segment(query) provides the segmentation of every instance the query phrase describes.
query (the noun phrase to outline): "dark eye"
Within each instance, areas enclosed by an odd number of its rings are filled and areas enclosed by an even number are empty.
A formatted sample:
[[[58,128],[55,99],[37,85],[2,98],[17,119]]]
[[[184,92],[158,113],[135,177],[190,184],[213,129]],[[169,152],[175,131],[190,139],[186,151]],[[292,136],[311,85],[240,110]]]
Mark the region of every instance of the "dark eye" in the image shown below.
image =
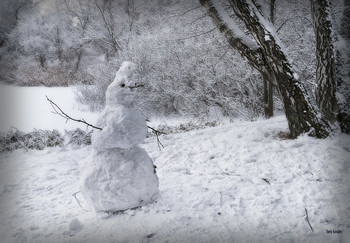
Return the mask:
[[[125,84],[123,83],[119,85],[122,87],[125,87]]]

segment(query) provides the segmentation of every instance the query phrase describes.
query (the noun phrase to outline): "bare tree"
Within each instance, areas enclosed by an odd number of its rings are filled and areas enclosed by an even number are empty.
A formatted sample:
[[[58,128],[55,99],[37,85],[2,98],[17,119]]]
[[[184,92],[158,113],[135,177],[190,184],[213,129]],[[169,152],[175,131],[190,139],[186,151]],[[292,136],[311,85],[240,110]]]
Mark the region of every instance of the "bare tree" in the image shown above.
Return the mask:
[[[103,25],[106,29],[108,33],[109,41],[113,49],[115,54],[117,54],[119,50],[123,50],[117,38],[116,28],[115,24],[114,15],[112,11],[113,9],[113,1],[111,0],[105,0],[100,3],[96,0],[94,1],[95,5],[97,8],[99,12],[103,22]]]
[[[264,78],[263,76],[264,88],[264,97],[265,113],[265,117],[268,118],[272,117],[274,113],[273,90],[273,83],[268,81],[265,76]],[[275,16],[275,9],[276,1],[274,0],[270,0],[269,6],[270,8],[269,16],[270,20],[271,23],[274,24]]]
[[[288,122],[291,137],[296,137],[301,134],[307,132],[313,132],[309,134],[321,138],[326,137],[329,133],[327,124],[318,118],[315,110],[308,100],[305,89],[300,80],[298,75],[294,70],[283,48],[280,44],[279,38],[274,32],[272,27],[266,24],[264,19],[251,1],[241,0],[228,0],[235,13],[244,23],[247,28],[254,38],[254,40],[249,37],[235,24],[233,19],[228,14],[215,0],[200,0],[201,4],[205,7],[212,18],[214,22],[226,38],[232,47],[236,49],[244,58],[248,60],[249,64],[256,69],[266,78],[275,85],[282,97],[284,105],[285,112]]]
[[[77,49],[77,61],[76,61],[74,70],[77,71],[79,68],[83,54],[83,49],[84,41],[83,43],[90,19],[90,11],[89,0],[85,3],[82,2],[82,0],[78,0],[76,3],[78,4],[74,8],[69,4],[73,2],[72,1],[63,0],[68,11],[73,17],[75,21],[75,25],[79,28],[80,35],[80,39],[81,41]]]
[[[317,86],[316,93],[316,101],[324,117],[329,121],[334,122],[336,118],[335,114],[337,111],[337,103],[335,95],[336,91],[335,65],[334,44],[332,29],[332,23],[329,14],[329,8],[330,8],[328,0],[310,0],[311,4],[313,23],[316,39],[316,59],[317,63],[316,74],[316,82]]]
[[[350,42],[350,0],[344,0],[344,6],[343,15],[341,19],[339,35],[338,37],[342,43],[342,45],[338,45],[338,49],[336,50],[337,56],[336,54],[337,91],[343,97],[343,101],[339,103],[339,110],[338,119],[342,131],[349,134],[350,132],[350,48],[349,50]]]
[[[316,39],[316,59],[317,63],[316,76],[316,82],[317,86],[316,91],[316,101],[324,117],[332,122],[339,121],[342,132],[350,133],[350,116],[349,103],[350,93],[349,62],[349,53],[348,48],[345,48],[346,45],[337,45],[338,48],[334,47],[337,40],[350,45],[348,36],[346,35],[348,24],[344,26],[344,20],[349,17],[349,3],[350,1],[346,0],[344,2],[345,7],[341,25],[340,33],[335,32],[334,24],[330,15],[331,11],[331,6],[329,0],[310,0],[314,28]],[[342,96],[342,100],[337,100],[336,93],[340,96]]]

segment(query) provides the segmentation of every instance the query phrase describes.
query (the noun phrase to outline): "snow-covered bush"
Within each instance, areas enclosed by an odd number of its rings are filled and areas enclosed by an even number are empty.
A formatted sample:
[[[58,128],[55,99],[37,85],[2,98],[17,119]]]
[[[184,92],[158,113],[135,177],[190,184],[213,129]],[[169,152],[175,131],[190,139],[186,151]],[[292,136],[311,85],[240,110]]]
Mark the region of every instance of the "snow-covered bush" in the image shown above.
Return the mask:
[[[220,125],[220,121],[216,120],[212,121],[208,121],[204,122],[198,121],[191,121],[175,125],[171,125],[164,123],[162,123],[156,127],[156,131],[157,130],[165,134],[169,134],[180,133],[188,132],[193,130],[197,130],[204,129],[210,127],[215,127],[219,125]],[[146,137],[151,137],[156,135],[153,131],[149,130]]]
[[[205,13],[199,9],[184,17],[166,18],[192,6],[188,3],[188,7],[174,4],[172,8],[164,8],[164,12],[155,12],[151,18],[146,13],[141,13],[128,37],[127,46],[118,52],[118,57],[106,59],[102,64],[89,67],[89,73],[94,79],[94,86],[80,86],[77,91],[79,101],[90,106],[91,110],[101,110],[104,106],[105,90],[114,78],[114,73],[119,67],[122,60],[129,60],[138,65],[138,83],[144,84],[135,100],[135,108],[141,110],[146,116],[159,115],[180,115],[196,117],[205,117],[214,109],[223,114],[232,117],[241,116],[250,119],[263,113],[262,98],[262,79],[235,51],[231,50],[220,36],[217,29],[196,37],[193,33],[205,33],[212,24],[209,19],[202,19],[192,24],[187,24]],[[161,18],[163,25],[157,24]],[[243,71],[248,68],[249,72]]]
[[[41,150],[47,147],[49,147],[62,146],[64,141],[64,140],[61,134],[56,130],[51,130],[53,131],[47,130],[38,130],[34,129],[34,131],[30,133],[24,135],[24,140],[23,142],[24,148],[31,149]]]
[[[67,144],[72,145],[91,145],[91,137],[93,130],[87,131],[85,131],[79,128],[77,128],[77,129],[69,131],[65,130],[65,134],[67,138]]]
[[[32,132],[26,133],[19,131],[18,129],[12,128],[6,133],[0,133],[0,153],[8,151],[12,151],[18,149],[25,149],[42,150],[48,147],[62,147],[68,145],[91,145],[91,137],[92,131],[84,131],[78,128],[74,130],[69,131],[65,131],[65,137],[59,131],[55,130],[42,130],[34,129]]]
[[[50,130],[40,130],[34,129],[33,132],[27,133],[22,132],[17,129],[13,128],[6,133],[0,134],[0,152],[11,151],[18,149],[29,149],[42,150],[47,147],[63,146],[64,139],[60,133],[56,130],[48,131]]]

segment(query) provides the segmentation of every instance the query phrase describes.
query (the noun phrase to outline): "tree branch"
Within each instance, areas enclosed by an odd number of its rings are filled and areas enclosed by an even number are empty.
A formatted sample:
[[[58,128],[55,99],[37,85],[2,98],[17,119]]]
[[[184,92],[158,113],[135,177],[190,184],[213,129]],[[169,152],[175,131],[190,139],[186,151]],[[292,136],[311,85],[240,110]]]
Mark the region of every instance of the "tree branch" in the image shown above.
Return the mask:
[[[167,134],[166,133],[162,132],[151,127],[147,125],[148,128],[152,130],[155,134],[157,139],[157,143],[160,150],[162,146],[164,149],[164,145],[160,142],[159,137],[159,135],[163,134]]]
[[[64,112],[59,106],[46,96],[47,101],[48,100],[54,111],[53,113],[58,115],[66,119],[67,121],[70,120],[80,123],[86,124],[86,125],[91,127],[95,129],[102,130],[102,128],[98,127],[86,122],[84,119],[79,119],[73,118]]]
[[[102,130],[102,128],[91,124],[86,122],[84,119],[79,119],[73,118],[64,112],[59,106],[46,96],[46,98],[52,107],[54,111],[52,113],[56,114],[66,119],[67,121],[70,120],[80,123],[86,124],[86,125],[91,127],[95,129]],[[161,145],[164,149],[164,145],[160,142],[159,136],[162,134],[167,134],[147,125],[147,128],[153,131],[156,136],[159,149]],[[141,84],[132,87],[130,88],[135,88],[140,86],[144,86]]]
[[[245,58],[246,58],[251,65],[258,70],[261,70],[262,64],[262,57],[260,48],[256,42],[249,37],[236,25],[232,19],[216,0],[200,0],[200,3],[205,7],[213,21],[220,31],[226,38],[230,45],[235,49]]]

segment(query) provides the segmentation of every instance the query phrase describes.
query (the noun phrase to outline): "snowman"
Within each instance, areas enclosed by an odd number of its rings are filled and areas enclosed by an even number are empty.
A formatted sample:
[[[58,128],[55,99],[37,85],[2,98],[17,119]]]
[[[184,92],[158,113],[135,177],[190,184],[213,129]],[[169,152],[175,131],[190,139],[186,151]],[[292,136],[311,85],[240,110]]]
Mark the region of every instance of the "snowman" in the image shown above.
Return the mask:
[[[158,193],[158,178],[155,172],[153,163],[146,151],[137,145],[142,144],[146,137],[147,127],[144,117],[138,112],[131,108],[131,104],[136,94],[137,86],[133,77],[136,69],[136,65],[130,62],[124,62],[117,73],[114,80],[107,89],[106,94],[106,105],[97,121],[96,125],[102,128],[102,130],[95,130],[92,136],[92,144],[93,150],[81,172],[81,191],[88,204],[93,207],[96,211],[115,212],[137,207],[142,206],[155,200]]]

